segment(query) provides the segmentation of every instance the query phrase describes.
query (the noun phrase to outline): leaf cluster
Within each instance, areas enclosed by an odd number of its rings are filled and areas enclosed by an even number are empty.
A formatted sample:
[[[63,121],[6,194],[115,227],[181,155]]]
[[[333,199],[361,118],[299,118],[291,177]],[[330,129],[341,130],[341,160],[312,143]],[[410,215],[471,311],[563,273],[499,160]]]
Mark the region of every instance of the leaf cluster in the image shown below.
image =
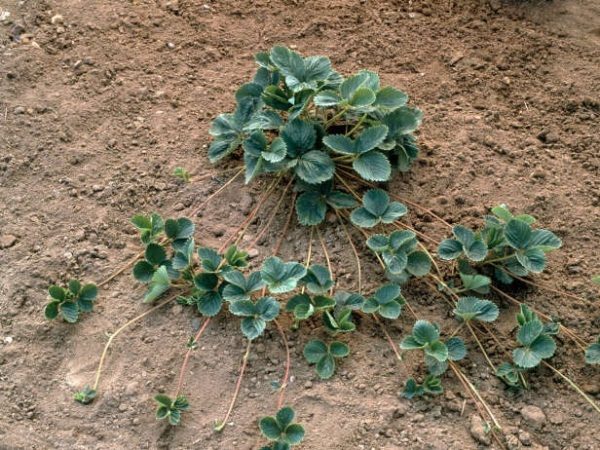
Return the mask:
[[[261,432],[272,444],[261,448],[261,450],[288,450],[293,446],[299,445],[303,441],[305,434],[305,430],[300,424],[294,423],[295,413],[291,407],[283,407],[277,412],[275,416],[271,416],[263,417],[259,422],[259,427]]]
[[[59,315],[67,322],[72,323],[76,323],[81,313],[91,312],[98,292],[97,286],[92,283],[83,285],[77,280],[74,279],[69,282],[67,287],[61,287],[54,284],[47,289],[51,300],[46,305],[44,311],[45,317],[50,320],[56,319]]]
[[[514,216],[504,204],[493,208],[491,215],[486,216],[484,228],[474,231],[461,225],[453,226],[453,238],[442,241],[438,248],[438,256],[446,261],[458,259],[464,285],[463,290],[473,290],[480,293],[486,293],[490,283],[484,278],[471,278],[479,273],[476,268],[488,267],[495,278],[502,283],[509,284],[513,281],[512,275],[522,277],[543,272],[547,264],[546,253],[561,247],[562,241],[549,230],[533,228],[536,218],[525,214]]]
[[[209,131],[213,138],[208,153],[210,161],[215,163],[240,149],[243,157],[247,184],[262,173],[289,174],[295,177],[302,186],[298,191],[311,193],[298,196],[296,208],[301,223],[311,225],[322,222],[327,207],[337,208],[346,207],[349,199],[331,196],[330,186],[319,186],[324,183],[332,183],[335,174],[341,170],[352,171],[366,181],[388,181],[394,169],[407,171],[419,152],[413,133],[421,124],[422,111],[407,106],[408,96],[395,88],[381,85],[379,75],[365,69],[345,78],[332,68],[330,60],[323,56],[304,57],[286,47],[275,46],[268,52],[257,53],[255,59],[259,67],[252,81],[241,86],[236,93],[236,107],[234,112],[219,115],[213,122]],[[318,205],[309,203],[308,198],[319,198]],[[314,189],[306,190],[305,185],[314,185]]]
[[[423,352],[426,366],[430,374],[434,376],[440,376],[447,370],[449,361],[458,361],[466,357],[467,349],[462,339],[458,337],[451,337],[445,342],[441,341],[439,327],[425,320],[417,320],[413,326],[412,333],[404,338],[399,347],[404,350],[419,350]]]
[[[158,405],[156,412],[156,420],[168,420],[169,424],[175,426],[179,424],[181,420],[181,413],[189,409],[189,403],[186,397],[182,395],[180,395],[173,399],[168,396],[163,394],[159,394],[154,397],[154,399]]]
[[[305,359],[311,364],[316,364],[315,368],[317,373],[321,379],[328,379],[332,377],[335,372],[336,366],[336,359],[344,358],[349,355],[350,349],[348,345],[342,342],[334,341],[328,344],[320,340],[315,339],[308,342],[305,346],[303,352]]]

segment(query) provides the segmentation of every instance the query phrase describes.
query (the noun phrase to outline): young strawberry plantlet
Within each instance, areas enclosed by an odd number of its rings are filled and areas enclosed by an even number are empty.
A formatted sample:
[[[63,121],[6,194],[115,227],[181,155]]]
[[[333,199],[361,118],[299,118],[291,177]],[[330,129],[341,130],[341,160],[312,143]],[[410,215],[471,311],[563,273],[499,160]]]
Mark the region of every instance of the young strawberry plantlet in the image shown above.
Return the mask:
[[[335,359],[343,358],[349,355],[350,351],[349,346],[343,342],[335,341],[328,344],[320,340],[310,340],[305,346],[303,352],[305,358],[309,364],[316,364],[316,371],[321,379],[328,379],[332,377],[335,372],[336,366]]]
[[[362,307],[362,311],[368,314],[377,314],[384,318],[391,319],[396,319],[400,316],[405,300],[401,294],[400,286],[393,284],[386,284],[378,289],[374,294],[363,303]]]
[[[279,303],[273,297],[262,297],[255,303],[251,300],[241,300],[230,304],[229,309],[232,314],[243,317],[241,324],[241,330],[245,337],[250,340],[254,340],[263,334],[268,322],[272,321],[279,315],[280,307]]]
[[[360,310],[365,302],[365,298],[361,295],[356,293],[351,293],[343,291],[338,291],[334,296],[335,306],[332,310],[326,309],[322,316],[323,322],[325,329],[333,335],[340,333],[347,333],[355,330],[356,326],[352,319],[353,311]]]
[[[402,204],[398,202],[390,202],[389,195],[384,191],[380,189],[373,189],[368,191],[363,197],[362,202],[362,206],[352,211],[350,218],[352,223],[362,228],[372,228],[380,223],[388,224],[393,223],[408,212],[407,208]]]
[[[534,217],[527,215],[513,216],[505,206],[500,206],[492,209],[493,216],[486,216],[485,226],[476,232],[460,225],[453,226],[454,239],[447,239],[441,242],[438,248],[438,256],[445,260],[453,260],[458,259],[461,273],[467,276],[463,290],[485,289],[484,279],[474,279],[468,277],[479,274],[477,268],[486,270],[503,284],[510,284],[515,277],[525,277],[532,273],[540,273],[546,268],[546,253],[559,248],[562,244],[561,240],[552,232],[542,229],[535,229],[531,226],[535,221]]]
[[[148,216],[136,215],[131,220],[132,224],[139,230],[142,243],[146,245],[156,240],[164,231],[164,222],[161,216],[155,213]]]
[[[386,271],[389,279],[403,284],[407,282],[411,276],[415,276],[419,277],[427,275],[431,269],[431,260],[428,254],[422,251],[416,249],[418,242],[414,233],[406,230],[392,232],[389,236],[378,234],[370,236],[366,242],[367,247],[380,256],[385,265]]]
[[[326,182],[318,184],[311,184],[298,182],[296,188],[300,193],[295,203],[298,220],[302,225],[317,225],[323,222],[325,219],[328,207],[337,210],[353,208],[357,205],[356,201],[350,194],[337,190],[333,190],[333,183],[331,180]]]
[[[178,178],[182,180],[184,183],[188,183],[190,180],[191,176],[190,174],[185,168],[181,167],[176,167],[174,170],[173,175]]]
[[[305,434],[304,428],[300,425],[293,422],[295,415],[294,410],[290,407],[285,407],[280,409],[274,417],[272,416],[263,417],[259,422],[259,427],[261,432],[271,443],[267,446],[261,448],[261,450],[288,450],[293,446],[299,445],[303,441]]]
[[[494,303],[488,300],[481,299],[474,297],[462,297],[458,299],[454,313],[454,314],[465,322],[468,322],[474,320],[485,322],[493,322],[499,317],[499,309]]]
[[[44,312],[46,319],[51,320],[55,319],[60,315],[67,323],[76,323],[81,313],[90,312],[93,310],[93,305],[98,293],[96,285],[91,283],[83,286],[78,280],[71,280],[68,284],[68,288],[53,285],[48,288],[48,292],[50,296],[50,301],[46,306]]]
[[[173,399],[166,395],[159,394],[154,397],[154,399],[158,405],[156,412],[156,420],[168,420],[169,424],[174,426],[179,425],[181,418],[181,413],[189,409],[189,403],[185,396],[180,395]]]
[[[271,293],[278,294],[289,292],[295,289],[300,281],[307,273],[307,269],[301,264],[294,262],[285,263],[278,257],[273,256],[266,259],[263,263],[261,270],[261,275],[263,280]]]
[[[441,379],[433,375],[427,375],[422,384],[418,384],[414,378],[410,378],[406,381],[402,396],[408,399],[412,399],[416,397],[420,397],[426,394],[435,395],[443,394],[443,387],[441,381]]]
[[[462,360],[466,356],[467,352],[464,342],[459,337],[452,337],[445,342],[441,341],[439,329],[436,325],[424,320],[417,320],[413,327],[412,334],[404,338],[399,347],[404,350],[420,350],[424,352],[425,364],[430,374],[434,376],[439,376],[446,372],[449,362]]]

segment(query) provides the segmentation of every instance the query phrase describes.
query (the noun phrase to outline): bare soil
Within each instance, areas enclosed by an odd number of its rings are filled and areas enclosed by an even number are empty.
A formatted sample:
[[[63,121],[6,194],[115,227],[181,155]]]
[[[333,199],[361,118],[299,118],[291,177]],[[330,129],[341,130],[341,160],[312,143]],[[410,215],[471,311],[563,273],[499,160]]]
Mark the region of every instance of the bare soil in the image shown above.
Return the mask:
[[[176,430],[153,418],[153,394],[172,391],[188,338],[200,324],[194,312],[173,303],[123,333],[111,351],[99,398],[89,407],[73,403],[72,393],[90,381],[107,334],[148,307],[139,303],[142,290],[127,273],[103,289],[95,311],[75,326],[43,319],[47,284],[75,277],[100,282],[140,250],[129,219],[134,213],[156,211],[168,216],[186,214],[229,178],[206,160],[210,119],[233,106],[233,92],[254,71],[253,54],[280,42],[307,54],[327,54],[344,74],[366,67],[379,72],[385,82],[405,90],[426,115],[419,139],[424,150],[413,171],[392,181],[389,189],[434,210],[446,220],[477,225],[488,208],[501,202],[533,215],[565,241],[540,281],[584,298],[580,301],[520,285],[511,294],[557,317],[590,342],[600,332],[599,292],[589,285],[590,274],[599,272],[600,207],[600,4],[594,0],[535,1],[435,0],[393,1],[311,0],[307,1],[3,0],[0,6],[0,272],[0,449],[257,449],[260,441],[256,417],[274,413],[276,398],[270,383],[283,375],[284,351],[276,331],[271,331],[254,347],[232,423],[219,435],[212,431],[213,421],[225,414],[245,347],[236,321],[221,318],[212,323],[193,357],[185,389],[193,406]],[[410,402],[398,396],[406,378],[417,370],[416,357],[398,364],[376,324],[364,319],[351,339],[352,353],[332,380],[321,383],[300,356],[303,343],[323,330],[289,332],[294,366],[286,402],[293,405],[307,430],[306,449],[468,449],[488,446],[473,405],[453,376],[446,376],[444,396]],[[470,341],[471,353],[463,368],[498,415],[508,448],[600,449],[600,417],[558,377],[543,367],[531,377],[532,390],[516,395],[505,390]],[[237,181],[199,214],[197,238],[212,246],[221,243],[249,212],[266,185],[266,180],[247,187]],[[600,401],[599,370],[587,367],[573,343],[562,338],[554,363]],[[355,281],[353,257],[340,226],[332,222],[324,230],[341,287],[352,287]],[[404,292],[423,316],[451,327],[448,304],[418,281]],[[284,257],[303,260],[307,246],[307,231],[293,222],[282,247]],[[409,220],[419,230],[439,240],[448,233],[441,224],[413,210]],[[265,256],[277,239],[289,210],[287,203],[255,250]],[[496,327],[506,335],[513,330],[514,308],[497,297],[504,318]],[[278,199],[275,194],[247,235],[250,244]],[[177,165],[193,171],[192,183],[184,185],[171,175]],[[396,341],[411,327],[409,317],[388,328]],[[365,275],[370,287],[379,279],[375,261],[368,260]],[[504,356],[491,342],[485,342],[497,362]],[[318,246],[315,258],[324,261]]]

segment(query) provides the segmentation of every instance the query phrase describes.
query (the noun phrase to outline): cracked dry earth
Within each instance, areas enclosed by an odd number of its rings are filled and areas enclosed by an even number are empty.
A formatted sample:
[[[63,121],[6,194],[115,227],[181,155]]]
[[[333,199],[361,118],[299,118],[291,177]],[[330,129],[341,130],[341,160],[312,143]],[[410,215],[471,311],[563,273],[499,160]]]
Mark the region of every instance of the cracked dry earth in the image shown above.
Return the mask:
[[[109,356],[103,386],[95,403],[86,407],[72,402],[72,393],[90,381],[107,334],[145,309],[140,303],[141,288],[126,274],[101,290],[96,310],[76,326],[43,320],[46,285],[73,277],[100,282],[140,250],[129,219],[136,212],[158,211],[164,215],[185,214],[230,177],[207,163],[208,126],[215,115],[233,108],[233,92],[254,71],[253,53],[281,42],[306,54],[325,54],[345,74],[364,67],[378,71],[385,82],[405,90],[426,115],[419,137],[423,153],[411,172],[390,182],[389,189],[430,208],[450,223],[478,224],[489,207],[502,202],[535,216],[564,240],[564,247],[551,255],[550,267],[540,281],[582,297],[580,301],[523,285],[511,294],[562,320],[590,342],[600,329],[599,292],[589,285],[589,276],[600,268],[597,243],[600,238],[600,5],[595,0],[534,1],[436,0],[390,1],[310,0],[304,1],[2,0],[0,14],[0,449],[257,449],[261,442],[255,419],[274,412],[275,398],[270,383],[282,376],[285,353],[276,332],[270,332],[255,346],[232,422],[221,435],[212,431],[213,421],[225,413],[245,347],[236,322],[220,319],[211,324],[193,358],[185,390],[193,407],[176,430],[154,420],[152,394],[173,387],[186,340],[200,324],[193,312],[175,304],[145,319],[119,338]],[[363,319],[351,341],[352,351],[333,380],[321,382],[300,355],[309,333],[289,332],[294,375],[286,396],[308,431],[303,449],[453,449],[496,448],[459,383],[448,375],[443,396],[409,402],[399,396],[405,379],[418,369],[416,358],[397,363],[377,325]],[[532,389],[517,395],[507,392],[475,350],[462,367],[502,422],[504,445],[509,448],[600,449],[600,417],[560,379],[542,367],[531,378]],[[266,183],[262,181],[246,188],[238,181],[197,216],[199,240],[218,246],[251,210]],[[578,382],[590,396],[600,401],[600,373],[587,366],[570,341],[561,339],[553,363]],[[341,228],[332,222],[324,230],[340,287],[352,287],[355,279],[352,257]],[[424,317],[452,327],[447,305],[424,285],[417,283],[404,291]],[[282,246],[282,256],[301,260],[307,249],[307,231],[293,223]],[[287,215],[287,204],[273,223],[272,232],[251,249],[257,262],[273,247]],[[409,220],[415,228],[439,240],[448,233],[439,223],[413,210]],[[503,313],[497,329],[508,335],[514,329],[514,307],[495,297]],[[410,330],[411,321],[403,317],[388,329],[396,341]],[[171,176],[176,165],[192,170],[192,182],[184,185]],[[246,237],[250,243],[277,199],[275,195]],[[368,288],[378,281],[375,261],[366,260]],[[503,357],[492,341],[485,343],[495,360]]]

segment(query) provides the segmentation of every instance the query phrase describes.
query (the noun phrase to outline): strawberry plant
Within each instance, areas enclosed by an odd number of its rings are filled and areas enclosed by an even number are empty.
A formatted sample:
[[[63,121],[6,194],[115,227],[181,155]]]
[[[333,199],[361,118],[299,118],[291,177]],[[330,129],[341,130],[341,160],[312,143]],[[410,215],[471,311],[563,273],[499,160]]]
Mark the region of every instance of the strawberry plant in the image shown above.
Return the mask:
[[[293,446],[299,445],[303,441],[305,434],[304,428],[300,425],[294,422],[295,412],[291,407],[284,407],[279,410],[275,416],[270,416],[264,417],[260,420],[259,425],[260,430],[264,437],[268,439],[272,444],[261,448],[261,450],[288,450]]]
[[[418,155],[418,147],[413,133],[420,125],[423,115],[418,109],[407,106],[408,96],[395,88],[381,85],[379,75],[366,69],[345,78],[333,69],[329,58],[321,56],[304,57],[286,47],[276,46],[267,53],[258,53],[255,58],[259,67],[252,81],[241,86],[235,94],[237,105],[234,112],[220,115],[214,120],[209,131],[213,138],[208,153],[210,161],[215,163],[233,153],[241,152],[244,163],[246,184],[261,175],[270,173],[295,177],[298,191],[304,193],[295,200],[299,221],[307,226],[322,223],[328,206],[336,209],[354,207],[349,195],[334,189],[334,176],[343,176],[344,171],[352,171],[365,181],[386,181],[391,178],[392,170],[407,171]]]
[[[74,323],[78,321],[81,313],[91,312],[98,292],[96,285],[92,283],[83,285],[77,280],[71,280],[66,288],[55,285],[49,286],[48,291],[51,300],[47,304],[44,310],[45,317],[50,320],[56,319],[60,315],[67,323]]]
[[[406,214],[408,210],[405,205],[394,201],[390,202],[389,195],[384,191],[380,189],[370,189],[363,197],[362,202],[362,206],[352,211],[350,218],[354,224],[362,228],[372,228],[380,223],[389,224],[394,222],[398,219]]]
[[[553,337],[558,333],[559,327],[557,323],[553,322],[542,323],[537,314],[532,311],[525,305],[521,305],[520,310],[516,317],[518,325],[518,330],[516,338],[519,346],[512,351],[512,363],[503,363],[495,374],[510,386],[515,387],[521,386],[528,387],[523,374],[528,370],[536,367],[544,360],[552,357],[556,350],[556,344]]]
[[[320,340],[310,340],[305,346],[303,352],[305,359],[311,364],[316,364],[316,371],[321,379],[328,379],[332,377],[335,372],[336,366],[335,359],[343,358],[349,355],[350,351],[349,346],[343,342],[335,341],[328,344]]]
[[[410,378],[406,381],[402,396],[408,399],[411,399],[425,395],[425,394],[436,395],[443,393],[443,389],[441,379],[431,374],[426,376],[422,384],[419,384],[414,378]]]
[[[431,269],[431,260],[427,253],[416,249],[418,242],[414,232],[406,230],[392,232],[389,236],[380,234],[376,234],[369,237],[366,242],[367,247],[381,257],[386,269],[389,278],[404,284],[412,276],[420,277],[428,274]]]
[[[173,175],[178,178],[182,180],[184,183],[188,183],[190,180],[191,176],[190,174],[185,168],[181,167],[176,167],[174,170]]]
[[[437,377],[441,375],[447,370],[449,362],[462,360],[466,355],[467,351],[464,342],[459,337],[451,337],[444,343],[440,338],[440,332],[438,326],[425,320],[417,320],[413,327],[411,335],[405,337],[400,344],[400,348],[404,350],[420,350],[424,352],[425,364],[430,374]]]
[[[486,270],[496,279],[502,283],[509,284],[513,282],[513,276],[525,277],[532,273],[541,273],[545,268],[547,263],[546,254],[551,251],[560,248],[562,244],[561,240],[551,231],[533,228],[536,219],[529,215],[513,215],[505,205],[492,208],[493,215],[487,216],[485,226],[479,230],[475,232],[461,225],[457,225],[453,227],[454,238],[442,241],[438,248],[438,256],[445,260],[454,260],[458,259],[460,272],[467,277],[463,290],[472,290],[484,292],[489,283],[483,278],[472,279],[468,277],[479,274],[478,269]]]
[[[154,397],[154,399],[158,405],[156,412],[156,416],[157,420],[162,420],[166,419],[172,425],[178,425],[181,420],[181,413],[189,409],[189,403],[185,396],[178,396],[173,399],[166,395],[159,394]]]
[[[400,287],[398,285],[389,283],[381,287],[369,298],[363,303],[362,308],[363,312],[371,314],[377,314],[388,319],[396,319],[400,316],[405,300],[402,296]]]

